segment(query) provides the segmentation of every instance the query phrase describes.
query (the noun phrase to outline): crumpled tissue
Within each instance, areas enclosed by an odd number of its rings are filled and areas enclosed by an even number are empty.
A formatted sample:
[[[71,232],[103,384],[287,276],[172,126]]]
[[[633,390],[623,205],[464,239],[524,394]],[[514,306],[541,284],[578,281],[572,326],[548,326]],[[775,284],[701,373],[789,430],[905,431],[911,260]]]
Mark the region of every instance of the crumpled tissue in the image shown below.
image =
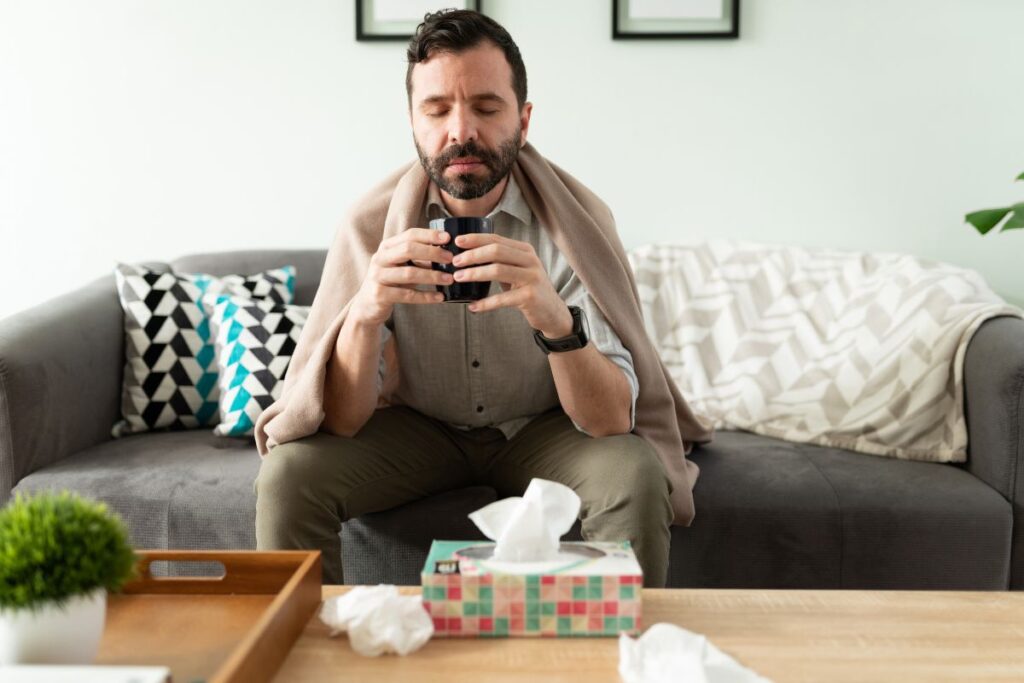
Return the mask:
[[[684,681],[688,683],[770,683],[770,681],[738,663],[709,642],[706,637],[669,623],[656,623],[636,639],[622,633],[619,640],[619,673],[624,683],[662,683]]]
[[[367,656],[377,656],[383,653],[394,653],[405,655],[422,647],[434,632],[432,620],[423,607],[421,596],[402,596],[394,585],[381,584],[376,586],[360,586],[353,588],[345,594],[327,599],[320,611],[320,619],[332,629],[331,636],[347,631],[352,648],[360,654]]]
[[[572,489],[562,484],[534,477],[522,497],[509,497],[490,504],[470,514],[469,517],[486,536],[496,542],[493,559],[501,561],[520,562],[542,562],[558,559],[560,538],[569,531],[578,516],[580,508],[580,498]]]

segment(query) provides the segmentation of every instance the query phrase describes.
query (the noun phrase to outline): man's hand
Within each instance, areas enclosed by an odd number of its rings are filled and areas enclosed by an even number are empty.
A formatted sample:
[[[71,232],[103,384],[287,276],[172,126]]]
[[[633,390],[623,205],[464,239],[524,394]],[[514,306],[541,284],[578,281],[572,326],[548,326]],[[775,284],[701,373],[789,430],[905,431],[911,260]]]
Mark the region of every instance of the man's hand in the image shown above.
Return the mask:
[[[480,281],[498,281],[503,292],[470,304],[469,309],[474,312],[482,312],[507,307],[515,307],[522,313],[530,326],[549,338],[565,337],[572,332],[573,322],[567,306],[557,293],[532,246],[528,243],[509,239],[493,234],[473,233],[456,237],[456,246],[466,250],[454,258],[453,265],[460,269],[454,274],[457,282]]]
[[[443,294],[435,291],[418,291],[416,285],[444,285],[453,283],[452,275],[431,269],[431,262],[451,263],[452,254],[441,246],[449,240],[448,232],[419,228],[411,228],[383,241],[372,258],[364,281],[353,299],[349,315],[362,324],[378,326],[389,320],[395,303],[422,304],[443,302]]]

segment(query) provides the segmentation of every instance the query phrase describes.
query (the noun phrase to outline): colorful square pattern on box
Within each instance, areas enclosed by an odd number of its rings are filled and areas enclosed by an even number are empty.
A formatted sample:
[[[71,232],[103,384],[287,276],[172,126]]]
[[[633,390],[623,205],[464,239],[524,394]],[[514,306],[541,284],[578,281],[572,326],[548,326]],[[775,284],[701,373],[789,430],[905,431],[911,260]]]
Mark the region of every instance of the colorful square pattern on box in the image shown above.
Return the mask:
[[[488,637],[531,636],[538,637],[616,636],[623,631],[634,636],[641,631],[642,572],[629,543],[589,542],[562,542],[563,549],[575,547],[586,549],[589,555],[549,571],[517,573],[495,570],[495,563],[460,555],[458,551],[470,548],[493,547],[494,544],[464,541],[434,541],[421,577],[423,605],[433,619],[436,637]]]

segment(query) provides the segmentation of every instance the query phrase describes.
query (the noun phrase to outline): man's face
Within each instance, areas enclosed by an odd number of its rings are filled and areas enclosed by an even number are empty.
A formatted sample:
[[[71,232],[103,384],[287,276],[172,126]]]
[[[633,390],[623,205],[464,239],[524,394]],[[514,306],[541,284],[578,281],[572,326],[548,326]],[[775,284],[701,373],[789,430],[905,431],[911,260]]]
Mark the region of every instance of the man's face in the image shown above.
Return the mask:
[[[507,176],[526,137],[532,105],[528,102],[520,113],[512,84],[512,73],[503,53],[496,45],[486,41],[480,45],[458,54],[440,53],[414,66],[411,78],[412,89],[410,114],[415,144],[422,164],[430,178],[448,195],[461,200],[475,199],[485,195]]]

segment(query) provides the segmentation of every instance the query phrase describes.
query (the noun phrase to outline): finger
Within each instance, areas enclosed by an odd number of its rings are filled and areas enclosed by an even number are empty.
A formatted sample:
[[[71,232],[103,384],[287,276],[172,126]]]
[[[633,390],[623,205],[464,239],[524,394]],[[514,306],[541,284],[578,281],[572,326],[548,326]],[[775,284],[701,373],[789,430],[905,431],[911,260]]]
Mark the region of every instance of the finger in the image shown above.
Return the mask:
[[[452,254],[441,246],[429,245],[411,241],[405,241],[386,246],[382,254],[384,263],[388,265],[395,265],[404,264],[411,260],[426,261],[429,267],[429,262],[446,263],[451,263]]]
[[[442,302],[444,298],[442,293],[435,291],[431,291],[412,289],[400,287],[384,287],[385,295],[389,303],[424,304],[437,303]]]
[[[421,228],[411,227],[396,235],[391,239],[397,242],[410,241],[426,244],[442,244],[447,243],[450,237],[446,231],[426,228]]]
[[[524,290],[521,289],[517,290],[512,290],[493,295],[472,303],[468,305],[469,310],[474,313],[479,313],[509,307],[515,307],[521,304]]]
[[[454,257],[452,262],[457,268],[475,264],[500,263],[523,267],[528,267],[534,264],[536,260],[533,255],[529,252],[514,248],[508,245],[497,243],[493,243],[470,249]]]
[[[454,279],[459,282],[472,282],[495,281],[517,285],[527,284],[533,277],[532,272],[528,269],[497,263],[461,269],[454,274]]]
[[[378,248],[378,252],[383,251],[408,242],[416,242],[424,244],[439,244],[446,243],[449,238],[448,233],[441,231],[419,228],[410,228],[383,240]]]
[[[468,233],[457,237],[455,241],[456,246],[466,249],[470,249],[475,248],[489,244],[501,244],[518,250],[527,251],[532,251],[532,247],[529,243],[510,239],[502,236],[491,233]]]
[[[414,266],[399,266],[380,269],[377,278],[379,283],[389,286],[403,286],[424,284],[429,285],[447,285],[453,282],[452,274]]]

